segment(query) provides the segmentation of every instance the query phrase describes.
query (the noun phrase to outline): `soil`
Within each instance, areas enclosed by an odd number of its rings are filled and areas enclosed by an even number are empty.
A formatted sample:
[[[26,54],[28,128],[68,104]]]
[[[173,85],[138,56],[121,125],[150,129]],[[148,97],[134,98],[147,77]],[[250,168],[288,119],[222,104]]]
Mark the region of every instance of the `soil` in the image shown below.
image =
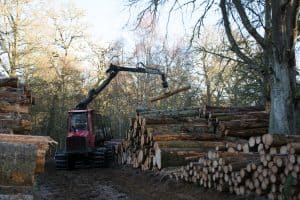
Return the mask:
[[[257,199],[254,197],[241,197],[225,193],[221,193],[213,190],[206,190],[196,185],[178,182],[156,174],[152,172],[145,172],[127,167],[117,167],[88,169],[84,169],[69,171],[59,171],[55,169],[55,165],[53,161],[47,163],[45,173],[36,177],[36,183],[31,191],[35,200],[117,200],[121,199],[128,200],[196,200],[213,200],[218,199],[227,200],[250,199]]]

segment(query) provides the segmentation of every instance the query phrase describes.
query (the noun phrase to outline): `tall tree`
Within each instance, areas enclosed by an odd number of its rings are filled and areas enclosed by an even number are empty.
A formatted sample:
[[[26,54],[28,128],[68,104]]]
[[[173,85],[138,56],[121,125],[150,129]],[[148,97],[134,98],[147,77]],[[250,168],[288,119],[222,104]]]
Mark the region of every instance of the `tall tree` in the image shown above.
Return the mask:
[[[200,1],[185,1],[183,2],[175,1],[171,9],[174,10],[175,5],[179,7],[192,5],[194,8],[201,7],[197,11],[202,12],[199,19],[196,23],[194,34],[201,27],[208,11],[218,3],[221,11],[223,24],[231,49],[247,66],[262,73],[264,77],[266,87],[270,84],[271,109],[269,131],[275,134],[290,134],[300,132],[296,127],[297,120],[296,115],[296,84],[295,45],[296,38],[298,34],[298,15],[299,1],[289,0],[261,0],[257,1],[235,0],[222,0],[216,1],[212,0]],[[244,44],[238,43],[234,34],[233,33],[236,28],[247,41],[255,41],[256,49],[261,50],[264,59],[260,66],[252,56],[247,55],[247,49]],[[142,11],[139,16],[143,16],[147,13],[154,13],[157,17],[158,8],[169,1],[158,0],[147,3],[147,8]],[[128,0],[132,4],[141,3],[141,0]]]
[[[27,65],[25,57],[31,53],[34,48],[31,43],[28,39],[27,34],[30,30],[31,24],[34,20],[33,16],[28,13],[34,13],[33,4],[34,6],[33,0],[1,0],[0,3],[0,66],[5,73],[10,76],[16,76],[17,72],[22,73],[22,71]]]

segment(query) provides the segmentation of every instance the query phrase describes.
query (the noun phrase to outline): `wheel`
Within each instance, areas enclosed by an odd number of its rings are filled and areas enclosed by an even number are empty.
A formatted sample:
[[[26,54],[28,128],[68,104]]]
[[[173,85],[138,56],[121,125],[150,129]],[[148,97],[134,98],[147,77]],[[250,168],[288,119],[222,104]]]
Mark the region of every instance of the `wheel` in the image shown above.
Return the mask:
[[[59,152],[60,153],[56,153],[54,157],[55,158],[56,168],[56,169],[60,170],[64,170],[68,169],[68,159],[66,154]]]

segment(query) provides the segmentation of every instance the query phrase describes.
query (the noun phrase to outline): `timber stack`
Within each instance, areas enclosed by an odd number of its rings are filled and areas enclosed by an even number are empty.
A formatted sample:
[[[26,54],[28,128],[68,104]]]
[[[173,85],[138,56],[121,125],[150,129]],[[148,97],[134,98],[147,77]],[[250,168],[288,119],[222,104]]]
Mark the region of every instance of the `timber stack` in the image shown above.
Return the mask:
[[[238,195],[242,195],[254,193],[259,196],[265,196],[269,199],[300,199],[300,135],[279,135],[265,134],[261,136],[253,136],[248,139],[248,147],[256,145],[262,148],[246,153],[242,152],[210,151],[202,158],[195,162],[191,162],[181,168],[175,172],[171,172],[170,176],[176,179],[198,184],[206,188],[213,188],[220,191],[234,193]]]
[[[30,112],[32,102],[33,104],[33,99],[31,95],[31,91],[25,86],[19,83],[17,78],[4,78],[0,80],[0,133],[17,134],[29,134],[31,129],[31,117]]]
[[[29,135],[31,130],[31,114],[30,112],[33,101],[30,90],[25,86],[19,83],[17,78],[5,78],[0,80],[0,186],[32,186],[34,182],[34,175],[39,174],[44,172],[45,160],[46,154],[50,146],[58,144],[54,140],[47,136],[37,136]]]
[[[269,114],[260,107],[219,107],[205,106],[176,110],[147,110],[137,111],[136,117],[131,119],[131,126],[127,134],[126,140],[122,144],[119,153],[122,159],[122,163],[131,165],[135,168],[140,168],[144,170],[157,170],[175,179],[198,184],[206,188],[214,188],[220,191],[226,191],[240,195],[253,193],[266,196],[270,199],[284,199],[286,194],[295,199],[300,199],[300,136],[290,136],[268,134]]]

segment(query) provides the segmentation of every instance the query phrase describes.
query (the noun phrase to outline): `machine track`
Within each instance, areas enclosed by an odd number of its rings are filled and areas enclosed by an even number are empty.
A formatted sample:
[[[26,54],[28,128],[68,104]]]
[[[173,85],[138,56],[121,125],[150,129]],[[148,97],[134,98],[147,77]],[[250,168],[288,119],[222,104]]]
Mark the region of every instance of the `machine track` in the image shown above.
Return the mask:
[[[67,170],[68,168],[68,158],[66,154],[62,152],[58,152],[56,153],[54,158],[55,158],[56,165],[56,169],[61,170]]]
[[[55,155],[56,169],[59,170],[70,170],[74,169],[95,168],[99,168],[108,167],[113,163],[114,157],[114,147],[111,143],[107,143],[102,147],[100,147],[90,153],[86,156],[70,156],[64,152],[57,152]]]
[[[106,157],[105,159],[106,155],[105,157],[107,151],[105,147],[99,147],[101,148],[97,148],[95,152],[94,150],[91,154],[91,162],[93,167],[98,168],[105,167],[106,161]]]

